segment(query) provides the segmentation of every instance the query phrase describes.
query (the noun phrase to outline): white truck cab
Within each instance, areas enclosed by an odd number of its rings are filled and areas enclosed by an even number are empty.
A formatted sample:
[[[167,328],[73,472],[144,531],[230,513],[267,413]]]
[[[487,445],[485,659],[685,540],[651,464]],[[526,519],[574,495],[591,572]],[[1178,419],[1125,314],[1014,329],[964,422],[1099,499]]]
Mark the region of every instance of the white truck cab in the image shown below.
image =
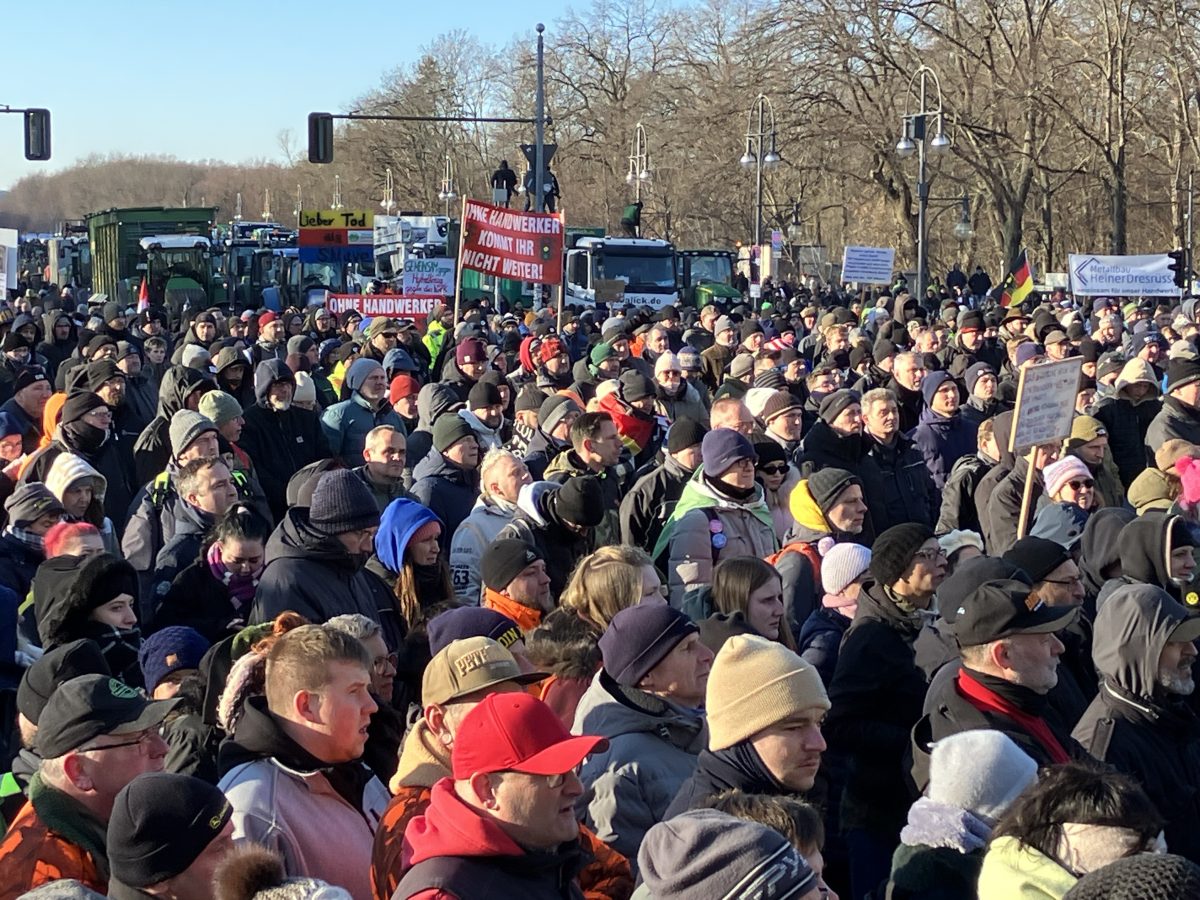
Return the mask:
[[[607,237],[580,237],[567,252],[564,270],[565,302],[589,306],[614,301],[610,293],[615,282],[623,286],[623,297],[618,301],[628,306],[646,306],[656,309],[677,302],[679,295],[675,248],[670,242],[656,239]]]

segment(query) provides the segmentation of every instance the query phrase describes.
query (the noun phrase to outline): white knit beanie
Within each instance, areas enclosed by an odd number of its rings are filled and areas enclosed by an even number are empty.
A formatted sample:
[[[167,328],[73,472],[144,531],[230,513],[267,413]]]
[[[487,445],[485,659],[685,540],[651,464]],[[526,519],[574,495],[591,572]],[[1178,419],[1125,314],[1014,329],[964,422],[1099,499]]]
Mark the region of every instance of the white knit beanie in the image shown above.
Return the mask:
[[[316,387],[310,375],[306,372],[297,372],[295,376],[295,391],[293,399],[296,403],[316,403]]]
[[[45,487],[61,502],[66,491],[81,479],[88,478],[92,479],[93,495],[102,501],[106,493],[107,481],[103,475],[82,458],[70,453],[60,453],[54,460],[45,478]]]
[[[1072,455],[1068,455],[1045,467],[1042,472],[1045,491],[1047,497],[1053,497],[1071,478],[1092,478],[1091,472],[1082,460]]]
[[[984,552],[983,538],[976,532],[971,530],[965,530],[956,529],[948,532],[938,537],[939,544],[947,557],[951,557],[956,552],[968,546],[977,548],[980,553]]]
[[[934,743],[931,756],[929,784],[926,793],[930,800],[968,811],[992,825],[1037,778],[1037,763],[1003,732],[989,730],[973,730],[952,735]]]
[[[871,551],[864,546],[854,543],[840,543],[833,546],[825,554],[821,563],[821,585],[827,594],[840,594],[857,578],[867,571],[871,558]]]
[[[780,643],[755,635],[735,635],[724,642],[712,665],[706,687],[706,710],[710,736],[709,749],[713,751],[728,748],[798,713],[818,707],[828,711],[830,703],[816,668]]]

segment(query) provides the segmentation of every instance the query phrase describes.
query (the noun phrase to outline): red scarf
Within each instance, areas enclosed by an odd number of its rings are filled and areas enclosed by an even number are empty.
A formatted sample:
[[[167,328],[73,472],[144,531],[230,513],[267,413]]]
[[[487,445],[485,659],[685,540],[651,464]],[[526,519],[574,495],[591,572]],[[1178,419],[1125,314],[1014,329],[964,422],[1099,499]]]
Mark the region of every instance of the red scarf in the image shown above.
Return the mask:
[[[982,712],[995,712],[1012,719],[1042,746],[1053,763],[1058,764],[1069,762],[1071,758],[1042,718],[1025,713],[1006,699],[988,689],[970,676],[964,668],[959,670],[956,686],[959,692],[976,708]]]

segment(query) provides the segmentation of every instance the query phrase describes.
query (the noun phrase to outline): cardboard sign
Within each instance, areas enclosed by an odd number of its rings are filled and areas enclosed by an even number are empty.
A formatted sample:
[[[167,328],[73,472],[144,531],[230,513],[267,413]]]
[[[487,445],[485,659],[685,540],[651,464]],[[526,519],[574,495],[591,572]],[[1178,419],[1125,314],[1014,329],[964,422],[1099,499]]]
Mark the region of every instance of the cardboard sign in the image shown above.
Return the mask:
[[[595,298],[597,302],[611,303],[624,301],[626,283],[620,279],[597,279],[595,285]]]
[[[374,257],[374,213],[362,210],[301,210],[299,217],[298,253],[301,263],[335,263],[372,262]]]
[[[466,200],[464,213],[461,261],[462,267],[506,279],[544,284],[559,284],[562,280],[564,226],[561,214],[528,213],[518,212],[472,200]]]
[[[330,294],[327,299],[326,306],[332,314],[337,315],[351,308],[367,318],[381,316],[398,319],[403,318],[414,320],[421,327],[435,307],[443,303],[444,298],[440,296],[418,296],[387,294]]]
[[[406,260],[403,275],[403,294],[408,295],[431,296],[448,296],[454,294],[456,273],[455,260],[450,258],[415,258]]]
[[[1083,361],[1080,356],[1067,359],[1029,366],[1021,370],[1016,403],[1008,450],[1017,453],[1039,445],[1057,442],[1069,437],[1075,412],[1075,404]]]
[[[1174,274],[1168,267],[1171,258],[1164,254],[1125,256],[1079,255],[1071,254],[1069,258],[1069,272],[1073,294],[1080,296],[1160,296],[1179,297],[1180,289],[1174,284]]]
[[[894,248],[857,246],[846,246],[844,250],[841,277],[842,282],[854,282],[866,284],[891,284],[895,253]]]

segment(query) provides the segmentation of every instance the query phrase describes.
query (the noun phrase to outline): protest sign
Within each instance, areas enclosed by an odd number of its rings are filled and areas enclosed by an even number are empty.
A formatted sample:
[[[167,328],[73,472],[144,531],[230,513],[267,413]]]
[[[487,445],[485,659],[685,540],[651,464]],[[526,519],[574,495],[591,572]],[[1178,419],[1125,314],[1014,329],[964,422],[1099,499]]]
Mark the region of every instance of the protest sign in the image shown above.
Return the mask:
[[[351,308],[367,318],[379,316],[398,319],[403,318],[414,320],[418,325],[423,325],[428,316],[432,314],[435,307],[443,302],[443,298],[439,296],[420,296],[385,294],[329,294],[326,305],[332,314],[337,315]]]
[[[459,256],[462,267],[506,279],[544,284],[559,284],[562,280],[564,227],[562,214],[523,213],[467,199],[464,206],[461,252]]]
[[[1020,371],[1020,379],[1008,450],[1015,453],[1040,445],[1062,440],[1070,435],[1082,365],[1081,356],[1029,366]]]
[[[1072,292],[1078,296],[1154,296],[1179,297],[1180,290],[1174,283],[1174,274],[1168,267],[1171,258],[1166,254],[1124,256],[1082,255],[1071,254],[1069,258],[1069,272]]]
[[[403,275],[403,294],[415,296],[448,296],[454,294],[456,271],[455,260],[450,258],[411,258],[406,260]]]
[[[374,216],[370,211],[316,210],[301,210],[299,218],[298,253],[301,263],[335,263],[372,262],[374,258]]]
[[[882,247],[848,246],[844,250],[841,277],[842,282],[856,282],[866,284],[891,284],[894,263],[894,249]]]

